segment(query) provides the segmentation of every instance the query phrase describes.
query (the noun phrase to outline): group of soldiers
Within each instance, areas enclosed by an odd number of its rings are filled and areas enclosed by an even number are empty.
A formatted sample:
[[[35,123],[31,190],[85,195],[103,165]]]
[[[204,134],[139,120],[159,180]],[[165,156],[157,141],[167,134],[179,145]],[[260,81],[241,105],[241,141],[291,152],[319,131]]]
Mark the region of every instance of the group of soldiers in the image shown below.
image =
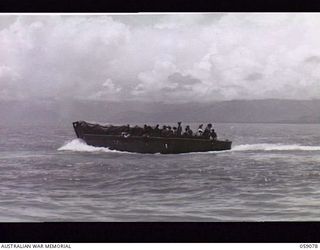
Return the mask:
[[[173,127],[165,125],[160,128],[158,123],[154,128],[148,125],[144,125],[144,127],[135,126],[130,128],[130,125],[124,126],[123,125],[121,133],[124,137],[133,136],[140,136],[163,137],[197,137],[204,138],[217,139],[217,135],[214,130],[212,125],[210,122],[203,130],[203,124],[199,125],[197,132],[192,131],[189,125],[185,126],[184,132],[180,122],[178,122],[178,126],[173,126]]]

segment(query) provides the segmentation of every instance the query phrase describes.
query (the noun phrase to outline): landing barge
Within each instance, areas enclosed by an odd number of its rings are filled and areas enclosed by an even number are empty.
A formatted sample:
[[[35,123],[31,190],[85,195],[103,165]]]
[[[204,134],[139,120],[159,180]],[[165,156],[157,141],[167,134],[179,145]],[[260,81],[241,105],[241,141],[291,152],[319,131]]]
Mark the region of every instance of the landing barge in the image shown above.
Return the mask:
[[[78,138],[82,139],[89,145],[101,147],[106,147],[113,150],[141,153],[148,153],[152,154],[156,153],[167,154],[174,154],[194,152],[220,151],[225,150],[230,150],[232,142],[227,140],[224,141],[220,140],[215,140],[195,136],[186,138],[187,137],[168,137],[146,136],[139,136],[119,134],[108,134],[110,127],[97,124],[94,124],[83,121],[73,122],[73,127]]]

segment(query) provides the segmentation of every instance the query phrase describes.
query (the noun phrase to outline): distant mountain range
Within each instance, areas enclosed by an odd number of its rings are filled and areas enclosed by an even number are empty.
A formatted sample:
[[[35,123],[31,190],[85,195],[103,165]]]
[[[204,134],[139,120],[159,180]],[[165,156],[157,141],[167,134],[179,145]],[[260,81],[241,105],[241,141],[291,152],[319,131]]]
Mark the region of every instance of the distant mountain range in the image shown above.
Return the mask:
[[[77,120],[83,120],[110,123],[159,123],[183,121],[184,122],[206,122],[255,123],[320,123],[320,100],[289,100],[267,99],[265,100],[238,100],[204,103],[166,104],[162,103],[124,102],[119,103],[115,102],[83,101],[70,101],[66,100],[62,101],[46,100],[24,101],[0,101],[0,118],[2,122],[11,123],[65,123]]]

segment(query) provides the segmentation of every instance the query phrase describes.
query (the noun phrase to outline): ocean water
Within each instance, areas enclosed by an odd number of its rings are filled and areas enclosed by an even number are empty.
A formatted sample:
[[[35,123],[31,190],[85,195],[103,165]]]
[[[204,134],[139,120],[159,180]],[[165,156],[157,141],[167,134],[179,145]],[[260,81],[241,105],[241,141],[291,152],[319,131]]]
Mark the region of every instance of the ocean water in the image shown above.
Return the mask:
[[[233,140],[233,148],[229,151],[181,154],[177,155],[141,154],[120,152],[89,146],[77,139],[70,124],[58,125],[34,126],[22,125],[16,126],[0,125],[0,222],[47,221],[195,221],[320,221],[320,125],[266,124],[214,124],[219,138]]]

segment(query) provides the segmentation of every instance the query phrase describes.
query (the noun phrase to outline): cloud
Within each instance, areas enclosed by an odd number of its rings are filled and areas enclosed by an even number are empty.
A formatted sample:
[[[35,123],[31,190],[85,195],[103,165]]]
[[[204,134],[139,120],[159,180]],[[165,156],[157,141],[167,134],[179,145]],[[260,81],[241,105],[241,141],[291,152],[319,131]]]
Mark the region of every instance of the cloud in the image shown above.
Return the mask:
[[[121,101],[126,100],[138,100],[150,102],[158,101],[169,102],[210,101],[230,99],[283,98],[320,98],[319,82],[320,78],[320,37],[318,33],[320,26],[320,15],[316,14],[195,14],[95,16],[0,16],[0,99],[32,99],[37,98],[107,100]]]
[[[260,73],[251,73],[244,78],[246,81],[255,81],[259,80],[263,78],[263,75]]]
[[[311,56],[307,57],[304,61],[307,63],[316,63],[316,64],[320,63],[320,56]]]
[[[168,76],[168,80],[173,83],[177,83],[183,87],[186,85],[192,85],[196,83],[201,82],[200,80],[189,75],[183,75],[180,73],[179,73],[176,72],[171,75]]]

